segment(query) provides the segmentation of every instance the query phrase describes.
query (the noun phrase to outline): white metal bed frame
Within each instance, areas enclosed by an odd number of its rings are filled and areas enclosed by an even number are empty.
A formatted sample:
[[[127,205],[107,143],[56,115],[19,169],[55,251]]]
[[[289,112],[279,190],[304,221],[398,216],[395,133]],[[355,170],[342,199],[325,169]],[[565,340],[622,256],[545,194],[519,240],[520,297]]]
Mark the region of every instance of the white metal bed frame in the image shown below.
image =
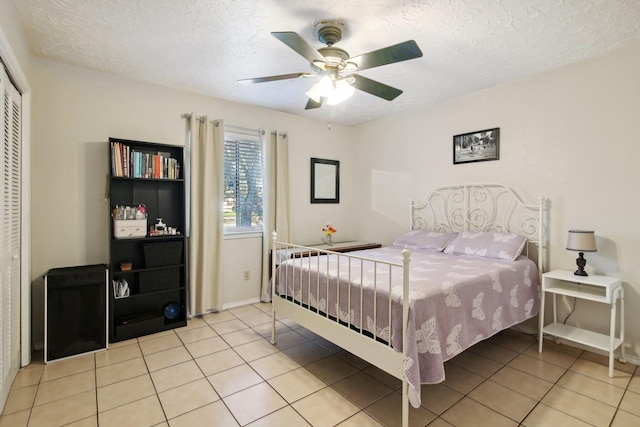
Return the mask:
[[[547,201],[541,196],[536,204],[524,204],[513,190],[501,184],[461,184],[433,188],[420,203],[410,202],[410,228],[440,231],[497,231],[521,234],[529,238],[523,254],[537,263],[540,276],[544,271],[546,263],[544,238],[546,234],[544,216]],[[391,339],[386,343],[374,339],[363,331],[364,327],[357,331],[350,327],[349,320],[333,318],[319,310],[312,310],[276,294],[276,286],[271,286],[272,308],[272,344],[276,343],[275,336],[276,314],[284,316],[388,373],[402,381],[402,427],[408,427],[409,414],[408,383],[404,375],[405,351],[407,347],[406,337],[409,309],[409,281],[410,251],[405,248],[402,252],[404,261],[395,264],[359,256],[277,241],[276,231],[272,235],[272,270],[275,277],[279,252],[294,251],[302,264],[302,257],[319,254],[326,254],[348,258],[350,262],[370,262],[377,266],[383,264],[389,267],[389,276],[393,270],[402,271],[402,334],[403,352],[396,351],[391,345]],[[391,319],[391,306],[389,302],[389,319]]]

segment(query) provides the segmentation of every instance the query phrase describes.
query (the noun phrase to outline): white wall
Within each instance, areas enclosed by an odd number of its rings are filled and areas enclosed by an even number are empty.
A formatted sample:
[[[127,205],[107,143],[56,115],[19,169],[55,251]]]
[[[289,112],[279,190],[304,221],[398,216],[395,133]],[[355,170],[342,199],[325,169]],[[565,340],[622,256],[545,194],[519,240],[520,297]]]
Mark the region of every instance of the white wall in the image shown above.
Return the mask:
[[[33,279],[35,292],[41,292],[42,276],[51,268],[108,262],[108,225],[110,208],[105,197],[108,168],[108,137],[115,137],[180,145],[185,144],[185,120],[180,116],[187,112],[223,119],[226,124],[248,128],[287,131],[290,143],[290,170],[292,199],[292,227],[295,241],[301,243],[319,242],[322,237],[321,227],[328,220],[345,229],[341,233],[345,238],[349,238],[353,192],[353,185],[349,174],[343,175],[341,182],[342,202],[338,205],[311,205],[309,201],[309,157],[320,157],[339,160],[348,171],[353,163],[351,147],[355,129],[334,124],[329,132],[326,123],[279,112],[223,101],[41,59],[33,59],[33,102]],[[242,256],[227,256],[227,253],[248,253],[241,245],[255,246],[255,239],[225,241],[224,285],[223,300],[225,304],[259,295],[259,266],[251,265],[251,283],[244,283],[242,273],[248,269]],[[34,341],[41,337],[42,314],[41,302],[36,299],[34,310]],[[259,252],[254,259],[260,260]]]
[[[429,188],[440,185],[467,182],[498,182],[514,187],[524,200],[535,201],[539,195],[550,199],[550,269],[575,269],[576,253],[564,250],[568,228],[595,229],[599,252],[586,254],[588,271],[622,277],[625,287],[627,336],[631,354],[640,356],[640,310],[640,199],[638,195],[640,146],[638,122],[640,115],[640,41],[632,47],[555,70],[455,99],[421,111],[361,125],[358,129],[354,186],[358,188],[355,216],[360,217],[359,237],[388,244],[408,227],[408,198],[421,199]],[[468,164],[452,165],[452,135],[494,127],[500,127],[500,160]],[[608,333],[608,310],[603,306],[580,301],[570,321]]]

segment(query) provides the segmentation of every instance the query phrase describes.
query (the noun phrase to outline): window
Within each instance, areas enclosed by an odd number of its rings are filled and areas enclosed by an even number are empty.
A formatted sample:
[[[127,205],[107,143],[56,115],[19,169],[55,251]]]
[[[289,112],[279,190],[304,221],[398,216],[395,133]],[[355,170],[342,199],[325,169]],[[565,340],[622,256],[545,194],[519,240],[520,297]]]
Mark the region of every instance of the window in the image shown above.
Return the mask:
[[[224,234],[247,232],[263,232],[263,160],[262,148],[257,133],[252,135],[234,132],[225,132],[224,155]]]

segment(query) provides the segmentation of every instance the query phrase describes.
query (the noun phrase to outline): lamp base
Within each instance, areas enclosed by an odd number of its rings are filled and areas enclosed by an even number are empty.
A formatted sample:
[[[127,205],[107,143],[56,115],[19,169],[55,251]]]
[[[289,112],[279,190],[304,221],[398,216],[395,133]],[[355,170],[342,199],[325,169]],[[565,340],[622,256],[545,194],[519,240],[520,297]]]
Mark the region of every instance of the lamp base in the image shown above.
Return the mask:
[[[574,275],[581,276],[588,276],[588,273],[583,269],[586,265],[586,260],[584,257],[584,253],[579,251],[579,255],[576,261],[578,268],[574,273]]]

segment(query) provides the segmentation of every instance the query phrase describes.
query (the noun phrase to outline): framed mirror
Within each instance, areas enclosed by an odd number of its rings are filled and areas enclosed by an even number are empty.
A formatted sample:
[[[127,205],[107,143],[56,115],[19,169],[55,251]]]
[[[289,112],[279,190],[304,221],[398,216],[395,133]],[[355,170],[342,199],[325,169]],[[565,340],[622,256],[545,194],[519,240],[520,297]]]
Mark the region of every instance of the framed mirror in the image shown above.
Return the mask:
[[[311,196],[310,203],[339,203],[339,161],[315,158],[311,158],[311,179],[310,192]]]

